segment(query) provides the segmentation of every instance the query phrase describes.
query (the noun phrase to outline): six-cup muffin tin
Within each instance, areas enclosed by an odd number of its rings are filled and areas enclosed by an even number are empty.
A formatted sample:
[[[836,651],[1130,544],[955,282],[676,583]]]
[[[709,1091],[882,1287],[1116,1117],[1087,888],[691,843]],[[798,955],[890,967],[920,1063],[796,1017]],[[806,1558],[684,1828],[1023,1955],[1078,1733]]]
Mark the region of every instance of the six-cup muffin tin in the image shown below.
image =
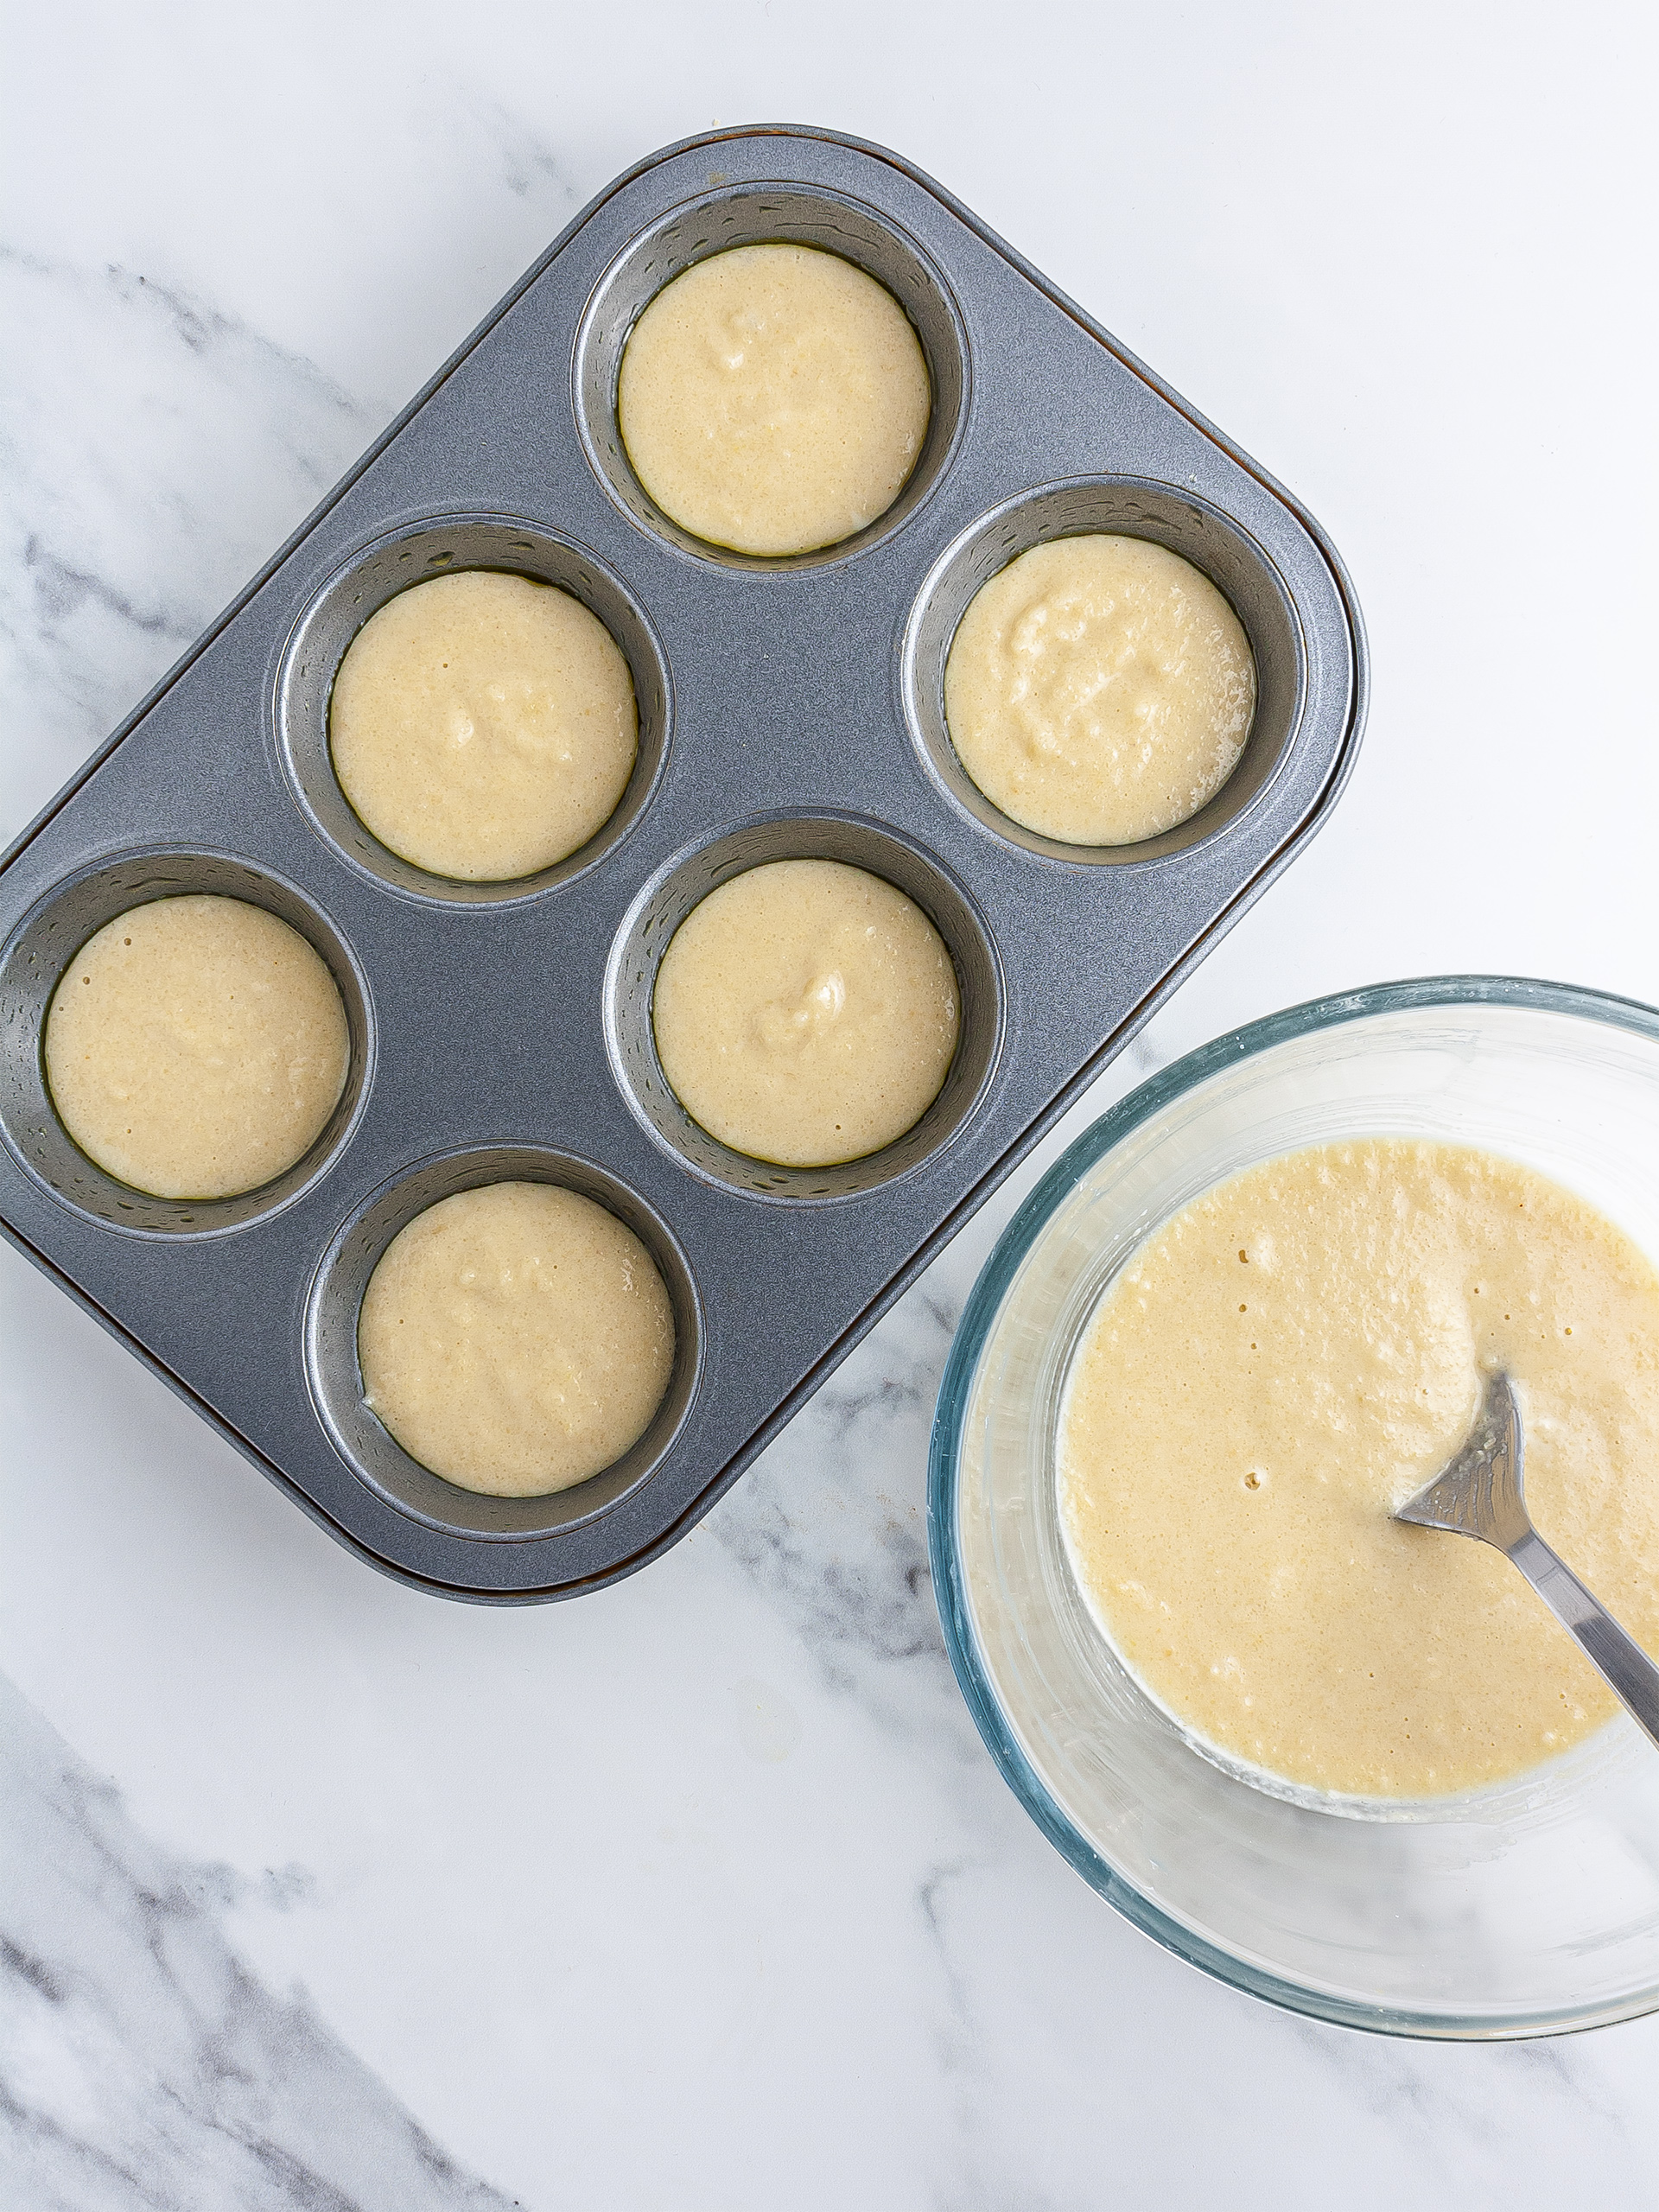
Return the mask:
[[[0,1226],[335,1536],[382,1569],[450,1596],[504,1602],[568,1595],[630,1572],[682,1535],[1312,832],[1348,772],[1363,720],[1364,652],[1357,605],[1332,548],[1288,495],[938,188],[897,156],[830,133],[793,129],[719,132],[653,156],[588,208],[8,856],[0,873]],[[667,1398],[639,1444],[604,1475],[541,1500],[475,1497],[419,1468],[364,1408],[356,1359],[357,1304],[391,1236],[437,1197],[501,1176],[553,1179],[601,1200],[645,1238],[671,1290],[679,1346]],[[617,365],[632,322],[664,282],[723,246],[779,238],[827,247],[865,266],[906,306],[927,353],[934,404],[925,448],[897,505],[859,537],[821,553],[766,562],[701,544],[655,510],[631,472],[615,428]],[[1002,818],[963,777],[943,722],[943,666],[955,625],[978,585],[1030,544],[1099,528],[1147,535],[1207,570],[1238,611],[1256,654],[1260,703],[1240,768],[1198,817],[1141,847],[1090,851],[1053,844]],[[347,808],[328,766],[326,714],[334,670],[359,624],[408,584],[467,566],[513,569],[571,590],[605,621],[629,658],[641,711],[639,762],[614,817],[587,848],[542,874],[503,887],[435,880],[381,848]],[[817,1172],[773,1167],[730,1153],[689,1121],[663,1083],[649,1021],[654,966],[679,920],[709,888],[754,863],[792,855],[842,858],[886,876],[925,907],[948,943],[961,982],[962,1043],[941,1096],[909,1135],[873,1159]],[[43,1010],[73,950],[127,906],[198,890],[253,899],[300,928],[334,968],[351,1020],[352,1065],[338,1111],[308,1155],[270,1186],[232,1201],[191,1204],[149,1198],[107,1178],[73,1146],[52,1113],[40,1062]]]

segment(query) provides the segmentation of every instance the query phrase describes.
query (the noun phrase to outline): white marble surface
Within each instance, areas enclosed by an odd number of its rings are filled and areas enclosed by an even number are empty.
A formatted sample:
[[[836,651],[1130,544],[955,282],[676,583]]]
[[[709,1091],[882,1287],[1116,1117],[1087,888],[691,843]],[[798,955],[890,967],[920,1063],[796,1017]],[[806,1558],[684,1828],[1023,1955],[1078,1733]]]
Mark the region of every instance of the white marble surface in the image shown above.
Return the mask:
[[[706,1524],[648,1573],[578,1605],[516,1612],[452,1608],[378,1580],[332,1545],[14,1254],[0,1249],[3,1454],[0,2128],[8,2206],[35,2208],[882,2207],[1659,2204],[1659,2019],[1558,2044],[1481,2050],[1389,2044],[1295,2022],[1204,1980],[1117,1920],[1040,1840],[982,1754],[944,1660],[925,1567],[922,1469],[929,1413],[955,1313],[1027,1174],[965,1234]],[[1376,679],[1370,742],[1340,813],[1073,1122],[1191,1043],[1302,995],[1396,974],[1480,968],[1563,976],[1659,1000],[1653,711],[1649,16],[1639,5],[1129,8],[1074,0],[1005,16],[985,5],[537,4],[9,5],[0,314],[6,348],[0,839],[20,829],[585,197],[652,146],[720,120],[814,118],[899,146],[950,186],[1307,499],[1350,559],[1370,620]]]

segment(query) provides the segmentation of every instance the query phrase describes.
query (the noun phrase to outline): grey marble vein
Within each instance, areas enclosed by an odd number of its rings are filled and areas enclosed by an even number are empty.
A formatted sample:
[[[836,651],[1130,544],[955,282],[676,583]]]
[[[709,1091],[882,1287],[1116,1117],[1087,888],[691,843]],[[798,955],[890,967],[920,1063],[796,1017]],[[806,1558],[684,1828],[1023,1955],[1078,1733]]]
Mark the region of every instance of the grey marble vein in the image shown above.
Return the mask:
[[[844,1680],[854,1657],[891,1664],[919,1659],[944,1665],[944,1652],[928,1568],[925,1490],[926,1446],[935,1395],[957,1317],[953,1307],[924,1284],[910,1295],[850,1357],[710,1517],[709,1530],[749,1578],[768,1592],[826,1669]]]
[[[511,193],[556,218],[559,207],[572,214],[586,194],[569,175],[563,162],[551,143],[524,118],[496,103],[487,103],[480,110],[480,124],[498,149],[503,180]]]
[[[176,281],[116,264],[92,267],[0,245],[1,461],[10,492],[0,528],[0,672],[17,732],[0,759],[0,822],[19,828],[193,640],[354,457],[391,410],[348,392],[313,363]]]
[[[461,2169],[318,2018],[302,1993],[279,1993],[263,1985],[226,1942],[220,1917],[240,1886],[224,1869],[193,1867],[139,1831],[111,1785],[98,1779],[4,1677],[0,1677],[0,1866],[7,1870],[0,1907],[0,2161],[10,2212],[503,2212],[512,2201]],[[280,1901],[304,1886],[303,1870],[284,1869],[257,1885]]]

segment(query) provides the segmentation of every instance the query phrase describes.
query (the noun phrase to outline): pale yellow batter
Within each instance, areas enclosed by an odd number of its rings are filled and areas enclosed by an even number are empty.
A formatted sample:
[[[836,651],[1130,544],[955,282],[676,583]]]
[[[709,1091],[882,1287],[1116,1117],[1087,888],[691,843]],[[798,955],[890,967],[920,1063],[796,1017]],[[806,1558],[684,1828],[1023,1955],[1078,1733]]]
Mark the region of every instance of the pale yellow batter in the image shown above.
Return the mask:
[[[680,926],[661,961],[652,1014],[658,1054],[668,1083],[694,1120],[733,1149],[770,1162],[814,1167],[861,1158],[893,1141],[918,1121],[941,1089],[957,1046],[959,1015],[956,975],[945,944],[921,908],[888,882],[850,865],[825,860],[790,860],[757,867],[710,893]]]
[[[257,1189],[294,1165],[318,1138],[340,1096],[349,1062],[349,1032],[339,990],[324,961],[297,931],[264,908],[225,896],[170,897],[135,907],[99,930],[79,951],[57,985],[44,1026],[44,1065],[54,1107],[71,1137],[101,1168],[133,1188],[169,1198],[216,1199]]]
[[[400,594],[371,616],[348,647],[335,679],[328,721],[334,768],[351,806],[383,845],[439,876],[473,881],[509,881],[553,865],[588,842],[613,812],[633,769],[638,743],[638,710],[627,661],[603,624],[569,594],[519,575],[471,570],[430,580]]]
[[[640,316],[622,354],[618,398],[620,429],[630,461],[646,491],[665,514],[697,537],[753,555],[785,556],[833,544],[867,526],[893,505],[919,457],[931,409],[928,369],[915,331],[892,294],[841,256],[796,245],[766,244],[731,249],[697,264],[666,285]]]
[[[1242,625],[1224,596],[1201,571],[1165,548],[1133,537],[1103,534],[1060,538],[1030,549],[988,582],[970,601],[950,648],[945,675],[945,713],[951,741],[970,779],[1000,810],[1026,828],[1071,845],[1128,845],[1157,836],[1188,819],[1221,789],[1239,760],[1255,708],[1255,664]]]
[[[1471,1149],[1381,1139],[1305,1150],[1257,1166],[1213,1190],[1157,1232],[1109,1289],[1080,1345],[1062,1412],[1058,1448],[1061,1520],[1078,1579],[1109,1637],[1154,1696],[1212,1745],[1297,1783],[1359,1796],[1415,1797],[1452,1792],[1511,1776],[1579,1741],[1618,1709],[1611,1692],[1508,1560],[1485,1544],[1394,1522],[1390,1512],[1441,1469],[1468,1433],[1488,1370],[1513,1376],[1524,1423],[1525,1495],[1537,1527],[1638,1640],[1659,1655],[1659,1276],[1642,1251],[1592,1207],[1529,1169]]]
[[[359,1313],[359,1349],[365,1403],[413,1459],[467,1491],[506,1497],[535,1496],[565,1489],[612,1465],[648,1427],[670,1381],[676,1332],[667,1292],[645,1245],[625,1224],[595,1202],[551,1184],[511,1181],[470,1190],[437,1202],[410,1223],[389,1245],[371,1277]]]

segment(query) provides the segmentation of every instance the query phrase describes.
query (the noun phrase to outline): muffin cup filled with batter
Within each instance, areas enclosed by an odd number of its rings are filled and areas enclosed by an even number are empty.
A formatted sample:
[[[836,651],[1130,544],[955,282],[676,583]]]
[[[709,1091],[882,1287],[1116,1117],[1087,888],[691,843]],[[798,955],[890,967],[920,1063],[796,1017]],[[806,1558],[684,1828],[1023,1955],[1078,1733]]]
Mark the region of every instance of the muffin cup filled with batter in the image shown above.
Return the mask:
[[[1289,753],[1306,683],[1304,648],[1283,583],[1259,545],[1210,502],[1151,480],[1104,477],[1072,480],[1018,496],[980,519],[942,556],[920,591],[906,629],[899,674],[908,722],[926,767],[965,810],[1004,839],[1074,864],[1136,865],[1160,859],[1226,830],[1263,791]]]
[[[153,1197],[211,1200],[239,1196],[271,1182],[308,1152],[331,1117],[345,1084],[350,1053],[349,1027],[339,989],[327,965],[300,932],[262,906],[221,896],[188,895],[149,901],[114,918],[79,949],[59,982],[43,1026],[42,1052],[47,1080],[60,1120],[81,1150],[113,1178]]]
[[[111,1228],[195,1236],[241,1226],[283,1208],[323,1172],[356,1124],[372,1068],[372,1020],[357,959],[325,915],[291,884],[226,855],[152,848],[91,868],[55,887],[10,942],[0,970],[0,1021],[12,1037],[35,1039],[35,1050],[7,1053],[0,1088],[0,1124],[31,1173],[74,1208]]]
[[[917,334],[893,295],[853,262],[817,248],[780,241],[733,248],[696,263],[667,284],[642,315],[622,352],[617,409],[623,442],[635,473],[657,506],[692,536],[746,554],[788,556],[836,544],[862,531],[892,507],[921,454],[932,404],[926,363]]]
[[[673,863],[640,893],[614,941],[606,982],[606,1026],[613,1067],[629,1103],[651,1131],[699,1173],[746,1192],[798,1199],[849,1196],[907,1172],[950,1141],[976,1105],[998,1061],[1003,1022],[1001,968],[985,924],[952,879],[906,840],[850,817],[802,822],[773,817],[743,827]]]
[[[694,1120],[734,1151],[785,1166],[821,1168],[879,1152],[912,1128],[938,1094],[956,1051],[960,1027],[957,980],[947,947],[922,909],[888,881],[841,861],[777,861],[735,877],[710,893],[680,925],[658,968],[652,1007],[658,1053],[669,1084]]]
[[[594,1200],[550,1183],[509,1181],[479,1186],[438,1201],[401,1230],[378,1262],[364,1295],[358,1331],[365,1404],[416,1462],[458,1486],[494,1496],[530,1497],[566,1489],[611,1467],[645,1433],[665,1393],[674,1358],[674,1325],[668,1294],[646,1249],[631,1230]]]
[[[634,239],[601,281],[577,340],[578,416],[591,460],[620,502],[648,527],[706,558],[750,568],[840,558],[912,513],[948,464],[965,422],[969,356],[961,317],[940,274],[917,242],[863,205],[829,193],[740,186],[706,195]]]
[[[645,811],[664,767],[670,733],[670,682],[664,652],[644,609],[623,584],[586,550],[508,517],[461,516],[410,524],[349,558],[327,580],[302,614],[284,654],[277,687],[278,755],[303,812],[347,860],[392,887],[436,904],[498,904],[533,897],[600,862]]]
[[[699,1300],[687,1261],[672,1233],[631,1188],[589,1162],[530,1145],[495,1145],[432,1158],[384,1185],[339,1231],[318,1268],[306,1307],[305,1358],[314,1405],[339,1451],[358,1473],[407,1511],[482,1535],[531,1535],[569,1525],[609,1506],[652,1471],[677,1432],[695,1396],[703,1340]]]
[[[1240,621],[1209,577],[1170,550],[1135,536],[1095,533],[1053,540],[1025,551],[975,594],[956,632],[944,673],[946,721],[953,746],[973,782],[1000,810],[1025,827],[1067,845],[1135,846],[1185,823],[1221,789],[1239,762],[1255,707],[1255,662]]]
[[[328,716],[334,771],[353,810],[387,849],[434,874],[489,882],[516,880],[550,868],[587,843],[613,812],[635,766],[639,716],[627,661],[600,620],[566,592],[518,575],[466,570],[418,582],[374,613],[350,644],[336,675]]]

